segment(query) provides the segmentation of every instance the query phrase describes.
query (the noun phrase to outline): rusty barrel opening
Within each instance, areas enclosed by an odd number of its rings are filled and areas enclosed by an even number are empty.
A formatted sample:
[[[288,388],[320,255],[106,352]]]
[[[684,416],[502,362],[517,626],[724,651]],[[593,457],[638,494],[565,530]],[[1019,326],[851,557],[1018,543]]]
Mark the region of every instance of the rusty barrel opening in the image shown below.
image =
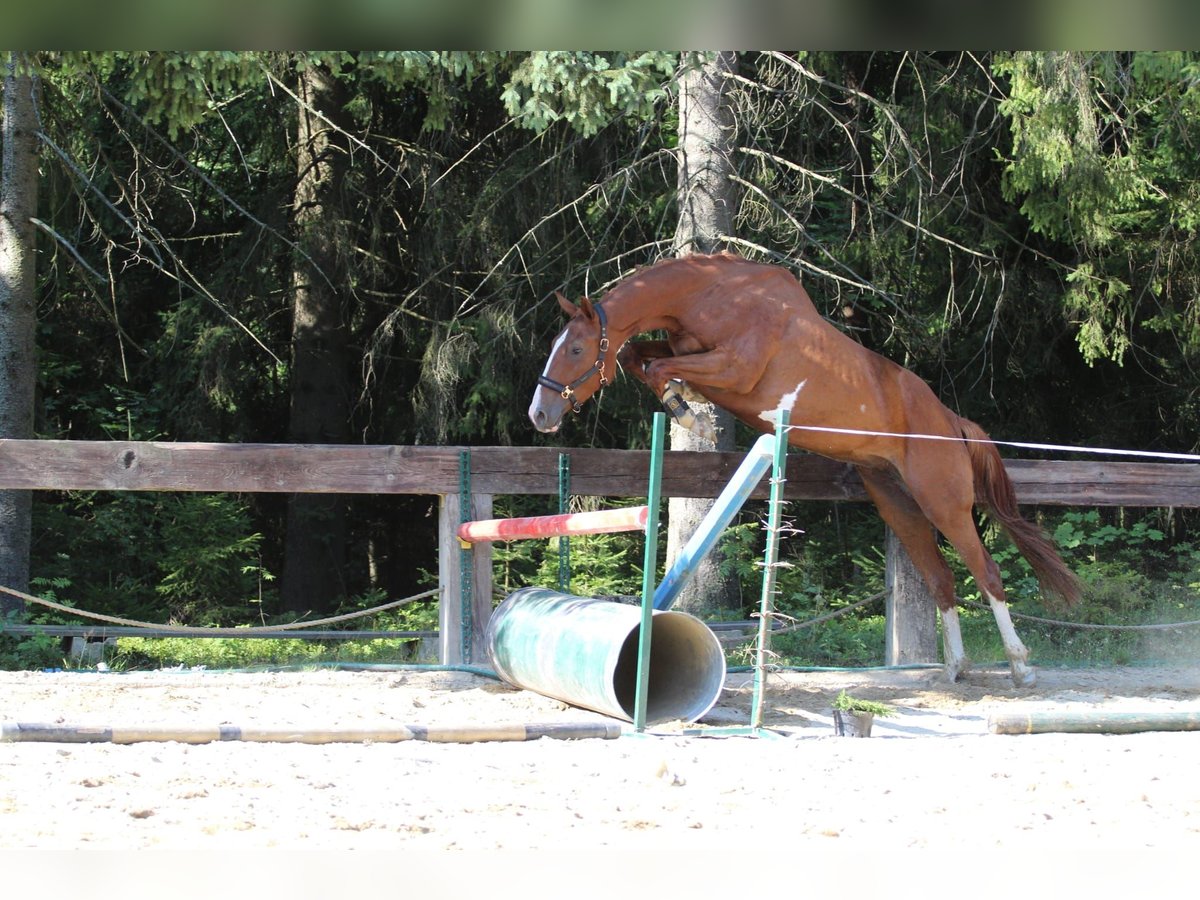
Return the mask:
[[[493,614],[486,639],[494,670],[508,683],[628,721],[633,721],[641,618],[638,606],[599,599],[578,597],[543,588],[525,588],[511,594]],[[724,684],[726,659],[713,632],[699,619],[678,611],[659,611],[653,618],[646,721],[651,724],[679,720],[690,723],[703,716],[717,702]]]
[[[647,702],[647,721],[652,723],[679,719],[690,722],[704,715],[715,703],[723,686],[725,669],[723,653],[711,630],[698,619],[680,612],[659,613],[653,619]],[[639,623],[623,642],[612,677],[614,693],[627,718],[632,721],[636,694],[638,655],[641,627]]]

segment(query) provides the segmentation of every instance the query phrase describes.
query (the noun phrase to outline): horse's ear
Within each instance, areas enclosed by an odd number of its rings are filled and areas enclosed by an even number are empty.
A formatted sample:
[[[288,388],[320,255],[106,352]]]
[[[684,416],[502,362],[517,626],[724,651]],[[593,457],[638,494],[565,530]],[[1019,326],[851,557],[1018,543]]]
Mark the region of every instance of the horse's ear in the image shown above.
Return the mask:
[[[560,306],[567,315],[573,317],[578,313],[578,308],[560,292],[556,290],[555,295]]]
[[[592,302],[586,296],[581,299],[579,307],[580,310],[587,319],[594,319],[596,314]]]

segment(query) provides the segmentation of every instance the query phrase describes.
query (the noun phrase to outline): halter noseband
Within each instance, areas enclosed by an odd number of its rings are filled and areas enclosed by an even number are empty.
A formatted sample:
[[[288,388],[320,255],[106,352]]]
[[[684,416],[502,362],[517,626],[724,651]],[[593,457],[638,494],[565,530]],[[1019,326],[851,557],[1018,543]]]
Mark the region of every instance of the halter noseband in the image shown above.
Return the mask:
[[[565,385],[555,381],[544,374],[538,377],[538,384],[559,393],[562,398],[571,402],[573,411],[578,414],[581,410],[581,406],[573,397],[577,388],[589,380],[594,375],[599,374],[600,389],[607,386],[609,381],[605,373],[604,355],[609,351],[609,340],[607,336],[607,318],[602,306],[598,303],[593,306],[599,319],[600,327],[600,336],[597,360],[588,370],[569,384]]]

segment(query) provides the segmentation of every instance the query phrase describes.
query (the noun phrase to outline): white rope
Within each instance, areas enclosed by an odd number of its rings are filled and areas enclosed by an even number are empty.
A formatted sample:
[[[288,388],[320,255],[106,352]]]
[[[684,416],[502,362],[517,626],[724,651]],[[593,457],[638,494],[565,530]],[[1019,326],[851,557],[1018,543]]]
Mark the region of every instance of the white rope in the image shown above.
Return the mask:
[[[360,618],[407,604],[440,593],[440,587],[422,593],[367,609],[310,621],[261,626],[220,627],[216,626],[188,626],[153,623],[96,613],[67,606],[5,586],[0,585],[0,592],[16,597],[28,603],[35,603],[60,612],[117,625],[160,630],[183,636],[220,636],[241,637],[253,634],[275,633],[284,637],[299,630]]]
[[[787,429],[864,436],[932,440],[999,445],[1024,449],[1063,452],[1070,452],[1168,459],[1191,462],[1200,462],[1200,455],[1180,453],[1106,448],[1081,447],[1077,446],[971,438],[911,433],[900,433],[806,425],[789,425]]]
[[[1170,623],[1131,625],[1125,625],[1075,622],[1046,618],[1018,612],[1010,609],[1010,615],[1014,618],[1065,627],[1086,630],[1139,631],[1167,630],[1200,626],[1200,620],[1193,620]],[[959,601],[967,605],[983,610],[990,610],[989,606],[976,601]]]

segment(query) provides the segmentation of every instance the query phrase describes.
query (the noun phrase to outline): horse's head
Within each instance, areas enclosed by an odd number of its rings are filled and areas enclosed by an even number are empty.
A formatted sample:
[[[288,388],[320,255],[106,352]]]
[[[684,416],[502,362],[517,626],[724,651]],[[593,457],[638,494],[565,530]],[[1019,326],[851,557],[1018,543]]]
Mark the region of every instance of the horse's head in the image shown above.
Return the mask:
[[[581,404],[609,382],[608,373],[614,370],[609,366],[610,347],[605,314],[601,306],[583,297],[578,308],[558,292],[557,300],[569,317],[568,323],[555,340],[529,409],[529,418],[539,431],[549,433],[557,431],[567,410],[579,411]]]

